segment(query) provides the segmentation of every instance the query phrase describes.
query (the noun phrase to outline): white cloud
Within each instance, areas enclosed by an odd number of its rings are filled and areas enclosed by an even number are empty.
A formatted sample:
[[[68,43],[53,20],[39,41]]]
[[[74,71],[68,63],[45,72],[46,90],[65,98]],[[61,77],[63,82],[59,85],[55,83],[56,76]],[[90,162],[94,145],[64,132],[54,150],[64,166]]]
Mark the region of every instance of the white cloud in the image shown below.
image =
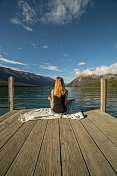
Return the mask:
[[[0,61],[7,62],[5,63],[15,64],[24,65],[28,65],[20,62],[18,62],[14,61],[3,58],[2,57],[0,54]]]
[[[75,76],[84,75],[98,75],[113,74],[117,74],[117,63],[115,63],[109,66],[105,66],[105,65],[98,67],[97,66],[95,70],[92,70],[92,68],[88,68],[85,70],[81,72],[80,72],[79,68],[78,70],[76,69],[74,70],[75,74],[74,73]]]
[[[43,46],[41,47],[45,49],[49,47],[47,45],[43,45],[45,46]]]
[[[28,31],[32,31],[34,30],[30,27],[23,25],[21,26]]]
[[[29,3],[23,0],[18,0],[18,12],[17,12],[15,17],[14,17],[9,20],[14,24],[20,25],[25,29],[28,31],[33,31],[32,27],[31,26],[37,22],[37,17],[36,8],[31,6],[30,4],[29,6]]]
[[[68,55],[66,52],[63,56],[67,57]]]
[[[40,65],[40,68],[50,70],[55,71],[62,72],[58,67],[50,65],[51,64],[46,64],[47,66]]]
[[[74,72],[76,72],[80,70],[81,69],[74,69]]]
[[[21,23],[18,19],[18,17],[14,17],[9,20],[12,22],[12,23],[21,25]]]
[[[81,62],[76,65],[82,65],[87,64],[85,62]]]
[[[15,17],[13,17],[9,20],[14,24],[16,24],[21,26],[28,31],[33,31],[33,25],[37,23],[38,22],[45,24],[47,23],[64,24],[72,22],[72,20],[77,19],[79,19],[84,12],[85,14],[86,8],[87,8],[90,3],[91,5],[92,0],[72,0],[72,2],[71,4],[71,0],[47,0],[46,2],[42,0],[30,0],[32,1],[24,0],[18,0],[18,10]]]
[[[79,76],[80,74],[81,73],[79,69],[74,69],[74,74],[75,76]]]
[[[28,71],[21,70],[15,67],[11,67],[1,64],[0,63],[0,67],[9,68],[13,70],[22,71],[26,72]]]
[[[18,2],[19,8],[22,12],[22,16],[24,17],[23,21],[27,23],[28,22],[30,24],[34,23],[33,22],[33,18],[36,14],[35,10],[25,1],[23,0],[19,0]]]
[[[9,53],[5,52],[2,54],[9,55],[7,54]]]
[[[5,55],[7,55],[9,54],[5,51],[0,49],[0,52]]]
[[[45,7],[46,9],[46,14],[44,10],[43,12],[43,16],[40,19],[41,22],[44,23],[50,23],[63,24],[68,23],[72,21],[74,19],[80,18],[83,13],[85,12],[88,5],[91,1],[92,0],[72,0],[72,2],[71,4],[71,0],[56,0],[52,1],[54,0],[49,0]]]
[[[10,22],[14,23],[12,24],[17,24],[21,26],[28,31],[33,31],[33,29],[32,28],[25,25],[24,22],[22,22],[17,16],[12,18],[11,17]]]
[[[35,43],[31,43],[33,48],[37,48],[36,44]]]
[[[29,40],[30,45],[34,48],[37,48],[36,44],[33,42]]]

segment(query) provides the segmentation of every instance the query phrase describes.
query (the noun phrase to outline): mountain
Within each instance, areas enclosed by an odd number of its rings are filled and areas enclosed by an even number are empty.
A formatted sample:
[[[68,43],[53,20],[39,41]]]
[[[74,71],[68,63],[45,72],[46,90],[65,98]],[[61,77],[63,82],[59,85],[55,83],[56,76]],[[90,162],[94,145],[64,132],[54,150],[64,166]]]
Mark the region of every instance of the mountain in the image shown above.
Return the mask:
[[[100,75],[102,76],[96,75],[81,75],[68,84],[67,83],[67,87],[91,87],[89,86],[94,87],[99,87],[100,81],[103,77],[104,78],[109,79],[107,80],[112,82],[112,84],[115,82],[117,82],[117,75],[109,74],[105,75]]]
[[[14,78],[14,82],[17,83],[24,83],[22,84],[17,84],[20,85],[26,85],[24,86],[28,85],[43,86],[53,86],[55,81],[55,80],[49,77],[47,77],[39,75],[34,74],[29,72],[21,71],[13,70],[9,68],[4,67],[0,67],[0,82],[4,82],[4,84],[7,80],[8,82],[8,77],[11,76],[15,77]]]

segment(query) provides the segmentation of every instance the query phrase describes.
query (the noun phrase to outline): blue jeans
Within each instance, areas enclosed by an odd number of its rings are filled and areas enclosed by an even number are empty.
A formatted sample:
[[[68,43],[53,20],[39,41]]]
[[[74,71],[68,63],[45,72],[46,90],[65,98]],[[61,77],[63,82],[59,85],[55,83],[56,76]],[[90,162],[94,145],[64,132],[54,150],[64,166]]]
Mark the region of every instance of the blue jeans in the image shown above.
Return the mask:
[[[67,111],[63,113],[57,113],[53,111],[54,103],[53,103],[50,101],[51,110],[53,114],[67,114],[69,111],[72,104],[72,102],[68,103],[66,103],[66,105]]]

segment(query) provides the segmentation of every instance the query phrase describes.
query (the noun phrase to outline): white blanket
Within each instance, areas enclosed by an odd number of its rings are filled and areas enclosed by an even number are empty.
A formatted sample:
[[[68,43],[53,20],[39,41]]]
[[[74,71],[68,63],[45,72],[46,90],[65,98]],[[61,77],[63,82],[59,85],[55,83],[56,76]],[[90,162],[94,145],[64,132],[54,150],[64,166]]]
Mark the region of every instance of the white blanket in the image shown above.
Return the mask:
[[[21,122],[26,122],[32,120],[45,119],[49,119],[64,118],[76,119],[80,119],[84,118],[84,117],[83,113],[79,110],[72,109],[69,111],[70,112],[64,115],[58,114],[54,114],[51,112],[51,108],[38,108],[40,109],[33,110],[26,113],[22,115],[21,116],[19,120],[23,121]]]

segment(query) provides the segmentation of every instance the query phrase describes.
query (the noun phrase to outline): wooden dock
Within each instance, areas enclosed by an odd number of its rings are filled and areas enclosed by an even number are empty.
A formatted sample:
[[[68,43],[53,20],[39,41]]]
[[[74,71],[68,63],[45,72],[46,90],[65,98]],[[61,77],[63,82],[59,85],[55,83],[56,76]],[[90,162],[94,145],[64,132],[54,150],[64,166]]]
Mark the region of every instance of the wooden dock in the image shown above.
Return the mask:
[[[24,123],[18,120],[21,114],[22,114],[29,110],[23,109],[25,110],[15,110],[8,113],[0,117],[0,176],[66,176],[113,176],[117,175],[117,119],[103,112],[96,110],[88,111],[84,113],[88,116],[85,118],[80,120],[66,119],[42,120],[31,121]]]

